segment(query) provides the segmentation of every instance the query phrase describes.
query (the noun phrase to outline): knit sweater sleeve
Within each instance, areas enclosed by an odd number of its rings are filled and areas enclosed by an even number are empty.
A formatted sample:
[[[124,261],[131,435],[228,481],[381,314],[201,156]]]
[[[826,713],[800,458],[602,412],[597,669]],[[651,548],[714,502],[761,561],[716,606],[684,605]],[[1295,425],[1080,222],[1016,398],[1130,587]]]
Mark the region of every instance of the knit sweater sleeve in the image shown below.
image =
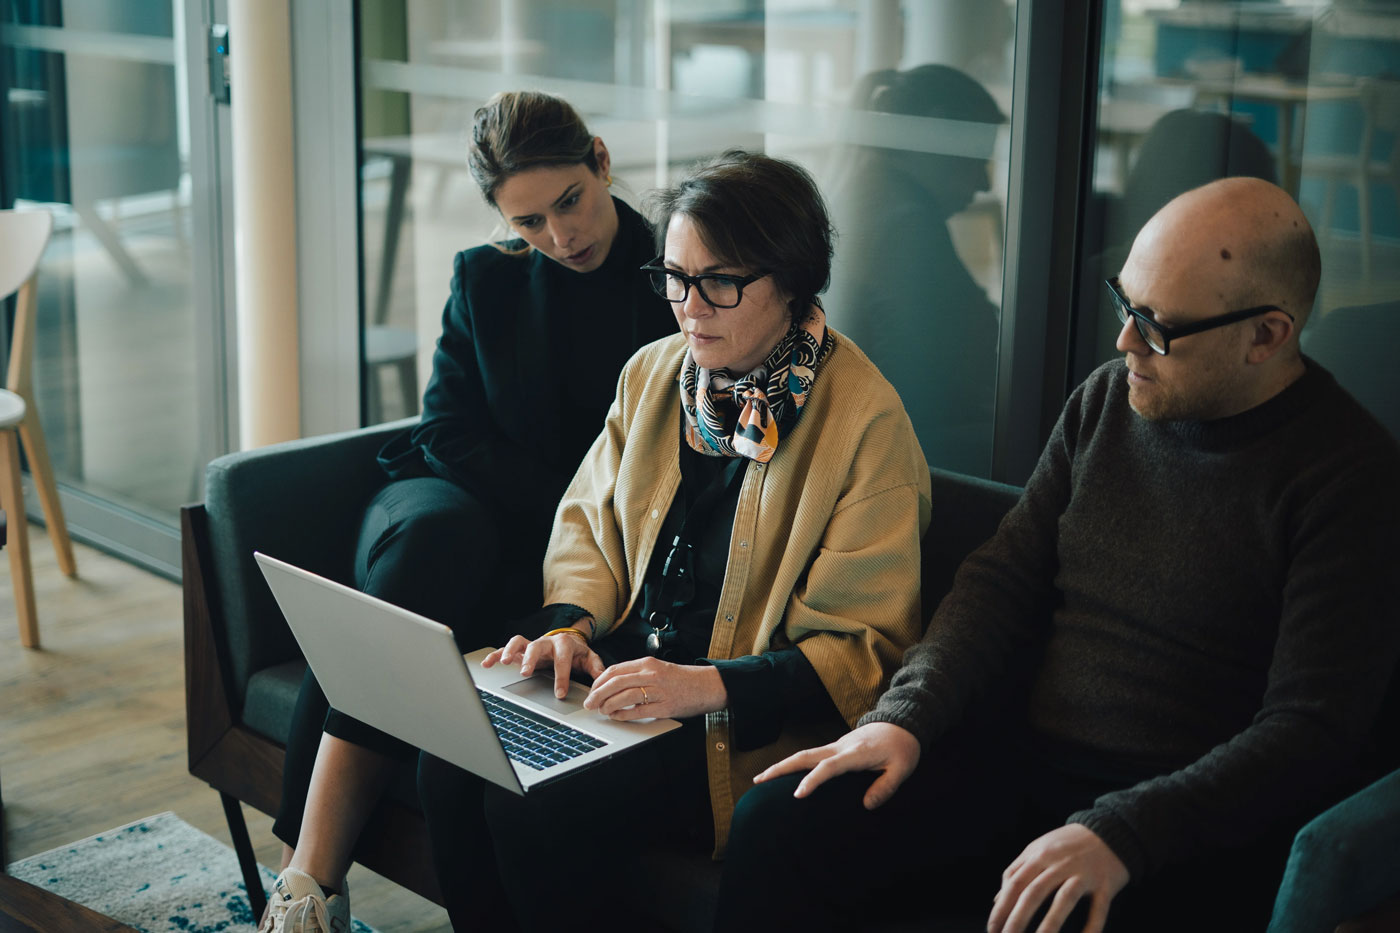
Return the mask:
[[[885,695],[859,722],[889,722],[909,730],[925,745],[942,735],[977,698],[1005,683],[1008,675],[1044,641],[1055,599],[1054,579],[1057,568],[1056,524],[1070,493],[1074,440],[1085,399],[1083,386],[1074,393],[1056,425],[1020,500],[1003,520],[994,536],[971,554],[959,568],[951,590],[936,610],[921,641],[908,650]],[[933,503],[932,527],[939,523],[938,502]]]
[[[1136,879],[1203,850],[1240,846],[1299,825],[1355,780],[1356,761],[1374,724],[1400,655],[1400,617],[1390,582],[1400,555],[1400,497],[1395,490],[1400,461],[1384,444],[1369,450],[1357,444],[1335,451],[1328,464],[1347,463],[1325,483],[1307,488],[1297,509],[1281,506],[1280,533],[1286,540],[1282,608],[1261,707],[1249,726],[1184,767],[1102,797],[1067,820],[1087,826],[1107,842]]]

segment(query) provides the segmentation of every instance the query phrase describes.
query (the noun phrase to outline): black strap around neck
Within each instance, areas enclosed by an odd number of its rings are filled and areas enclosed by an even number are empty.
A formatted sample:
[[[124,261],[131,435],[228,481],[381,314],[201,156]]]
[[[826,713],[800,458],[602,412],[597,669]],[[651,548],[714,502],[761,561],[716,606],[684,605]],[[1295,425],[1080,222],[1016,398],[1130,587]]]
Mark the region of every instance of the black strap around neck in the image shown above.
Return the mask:
[[[681,524],[664,562],[653,610],[645,621],[658,633],[671,630],[676,600],[687,586],[690,590],[683,600],[687,604],[694,596],[692,549],[716,512],[716,507],[743,478],[747,459],[739,457],[729,458],[722,468],[697,492],[693,468],[689,468],[688,450],[681,452],[682,492],[684,507]]]

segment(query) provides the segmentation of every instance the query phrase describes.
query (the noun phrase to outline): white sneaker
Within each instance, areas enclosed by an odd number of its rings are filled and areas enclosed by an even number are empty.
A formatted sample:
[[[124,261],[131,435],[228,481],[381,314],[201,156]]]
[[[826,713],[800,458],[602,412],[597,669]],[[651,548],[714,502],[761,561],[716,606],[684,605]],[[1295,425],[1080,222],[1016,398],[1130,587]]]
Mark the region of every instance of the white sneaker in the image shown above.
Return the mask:
[[[351,919],[347,885],[344,893],[326,897],[319,883],[306,873],[288,867],[277,879],[258,933],[349,933]]]

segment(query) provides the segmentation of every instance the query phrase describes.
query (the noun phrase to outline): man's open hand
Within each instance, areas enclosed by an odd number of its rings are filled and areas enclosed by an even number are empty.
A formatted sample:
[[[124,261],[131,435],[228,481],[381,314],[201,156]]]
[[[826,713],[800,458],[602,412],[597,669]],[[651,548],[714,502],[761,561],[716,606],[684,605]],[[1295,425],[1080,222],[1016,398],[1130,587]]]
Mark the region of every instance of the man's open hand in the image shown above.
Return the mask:
[[[1054,897],[1036,933],[1056,933],[1081,898],[1090,897],[1089,917],[1083,933],[1100,933],[1104,927],[1111,901],[1129,881],[1128,869],[1099,836],[1083,825],[1069,824],[1043,835],[1028,845],[1003,873],[1003,881],[988,921],[988,933],[1029,933],[1025,927],[1045,900]]]
[[[796,753],[769,767],[754,778],[756,784],[782,775],[810,769],[793,794],[799,798],[808,796],[819,786],[837,775],[854,771],[874,771],[881,772],[864,795],[864,807],[873,809],[887,801],[915,768],[921,755],[921,747],[917,738],[907,730],[889,723],[875,722],[861,726],[832,743]]]

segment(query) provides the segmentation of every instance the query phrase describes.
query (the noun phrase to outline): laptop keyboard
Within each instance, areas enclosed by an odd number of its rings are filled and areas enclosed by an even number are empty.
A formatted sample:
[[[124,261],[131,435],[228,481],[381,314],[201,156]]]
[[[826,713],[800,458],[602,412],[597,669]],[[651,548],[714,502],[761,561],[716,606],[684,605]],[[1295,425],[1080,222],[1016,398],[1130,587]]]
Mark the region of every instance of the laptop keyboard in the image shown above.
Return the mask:
[[[605,742],[511,703],[477,688],[490,719],[509,758],[537,771],[567,761],[604,746]]]

